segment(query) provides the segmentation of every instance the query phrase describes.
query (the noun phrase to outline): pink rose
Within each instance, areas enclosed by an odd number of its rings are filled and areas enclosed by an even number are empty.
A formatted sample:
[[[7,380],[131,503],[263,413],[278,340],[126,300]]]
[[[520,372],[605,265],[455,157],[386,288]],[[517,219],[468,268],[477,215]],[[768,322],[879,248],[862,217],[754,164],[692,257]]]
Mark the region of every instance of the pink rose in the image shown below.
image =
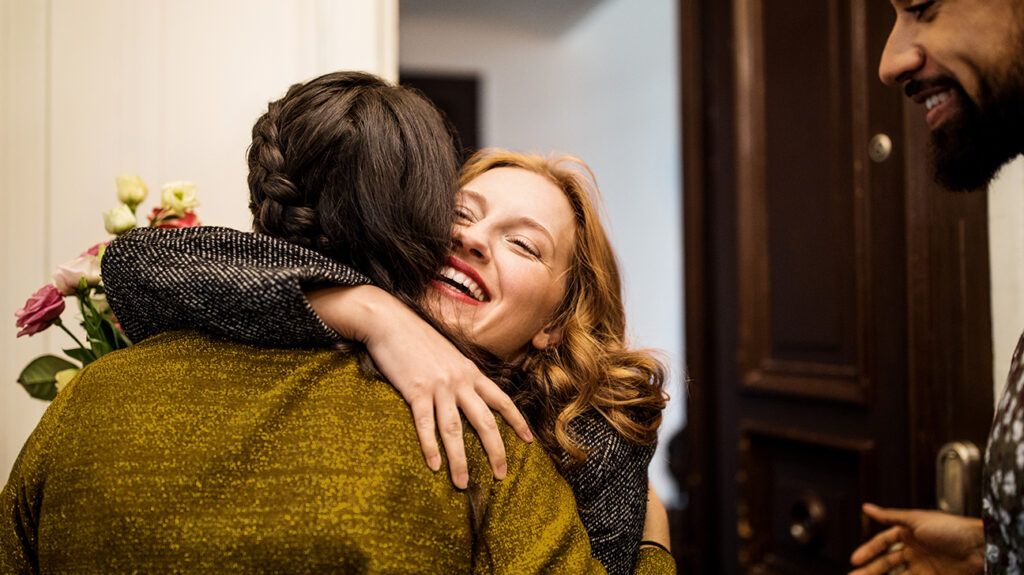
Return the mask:
[[[58,319],[65,308],[65,304],[63,296],[57,288],[48,284],[39,289],[31,296],[22,309],[16,312],[16,327],[22,328],[17,337],[25,335],[31,336],[46,329]]]
[[[175,229],[176,228],[188,228],[202,225],[194,211],[186,211],[184,216],[178,216],[173,211],[156,207],[150,217],[150,227]]]
[[[81,254],[83,256],[98,256],[99,254],[100,248],[109,245],[109,241],[105,242],[101,242],[96,244]]]
[[[99,258],[92,255],[83,255],[58,267],[53,276],[56,287],[63,295],[71,295],[76,293],[81,279],[85,278],[87,285],[92,286],[99,285],[101,280],[100,275],[101,270]]]

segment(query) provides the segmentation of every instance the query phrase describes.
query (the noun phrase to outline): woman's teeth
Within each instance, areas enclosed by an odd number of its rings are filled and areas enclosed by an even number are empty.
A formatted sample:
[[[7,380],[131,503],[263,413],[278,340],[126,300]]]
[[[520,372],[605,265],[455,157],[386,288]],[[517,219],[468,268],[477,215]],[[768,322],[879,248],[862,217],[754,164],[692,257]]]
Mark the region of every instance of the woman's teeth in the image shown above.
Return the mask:
[[[925,102],[926,109],[929,111],[948,100],[951,94],[947,91],[947,92],[938,93],[928,98]]]
[[[439,274],[450,284],[461,289],[469,295],[478,301],[483,302],[485,299],[484,292],[475,281],[463,273],[449,266],[444,266]]]

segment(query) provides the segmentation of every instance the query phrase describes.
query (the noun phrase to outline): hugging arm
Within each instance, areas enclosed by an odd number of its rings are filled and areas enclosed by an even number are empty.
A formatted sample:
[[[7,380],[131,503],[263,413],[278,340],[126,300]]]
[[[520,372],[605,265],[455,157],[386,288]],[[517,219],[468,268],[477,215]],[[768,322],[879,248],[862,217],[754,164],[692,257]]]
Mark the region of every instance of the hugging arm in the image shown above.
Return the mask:
[[[439,430],[455,485],[465,487],[468,481],[460,409],[480,436],[496,477],[505,477],[505,451],[491,409],[497,410],[525,441],[533,440],[527,423],[508,396],[445,338],[397,299],[370,284],[364,276],[323,255],[278,239],[213,226],[172,230],[139,228],[111,242],[102,258],[102,273],[108,300],[127,335],[136,342],[158,333],[178,329],[193,329],[249,343],[278,346],[331,346],[345,339],[362,341],[381,372],[409,402],[426,463],[436,471],[441,461],[435,429]]]
[[[632,574],[637,566],[647,509],[648,483],[647,467],[655,451],[655,445],[643,446],[628,442],[598,413],[589,411],[572,422],[573,431],[590,453],[586,460],[578,466],[568,468],[566,475],[575,495],[580,516],[589,536],[594,555],[604,564],[610,574]]]
[[[328,346],[341,341],[340,335],[323,323],[310,307],[303,293],[304,287],[316,285],[357,285],[369,283],[364,276],[318,253],[268,236],[249,234],[226,228],[201,227],[172,230],[143,228],[134,230],[115,240],[107,247],[102,260],[102,275],[108,300],[126,335],[135,343],[158,333],[179,329],[195,329],[249,343],[283,346]]]

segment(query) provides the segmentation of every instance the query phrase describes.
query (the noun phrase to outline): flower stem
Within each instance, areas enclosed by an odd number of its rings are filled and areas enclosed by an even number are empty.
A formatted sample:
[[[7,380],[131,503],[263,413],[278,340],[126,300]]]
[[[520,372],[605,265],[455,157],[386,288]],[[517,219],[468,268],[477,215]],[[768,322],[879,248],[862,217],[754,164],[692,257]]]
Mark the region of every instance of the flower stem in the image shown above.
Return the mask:
[[[64,325],[62,321],[58,318],[54,323],[69,335],[82,350],[87,351],[91,354],[91,350],[85,347],[79,339]]]

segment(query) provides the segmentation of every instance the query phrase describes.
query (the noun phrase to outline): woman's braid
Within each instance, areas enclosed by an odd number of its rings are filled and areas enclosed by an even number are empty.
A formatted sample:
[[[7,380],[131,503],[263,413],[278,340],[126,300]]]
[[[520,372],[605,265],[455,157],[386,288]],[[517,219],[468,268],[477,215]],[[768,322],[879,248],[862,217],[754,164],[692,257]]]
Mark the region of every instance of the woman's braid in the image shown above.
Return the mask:
[[[295,85],[289,91],[285,98],[271,103],[267,111],[255,124],[252,131],[252,141],[248,155],[249,167],[250,209],[254,218],[254,228],[256,232],[275,236],[311,249],[321,249],[328,241],[322,232],[315,208],[318,197],[307,197],[287,175],[285,157],[280,140],[279,120],[284,103],[300,89],[302,85]]]
[[[317,251],[367,275],[377,286],[415,300],[435,276],[448,253],[454,219],[458,156],[443,117],[425,97],[408,88],[390,85],[374,75],[356,72],[334,72],[291,87],[283,98],[271,103],[252,130],[252,143],[248,152],[250,201],[255,230]]]

